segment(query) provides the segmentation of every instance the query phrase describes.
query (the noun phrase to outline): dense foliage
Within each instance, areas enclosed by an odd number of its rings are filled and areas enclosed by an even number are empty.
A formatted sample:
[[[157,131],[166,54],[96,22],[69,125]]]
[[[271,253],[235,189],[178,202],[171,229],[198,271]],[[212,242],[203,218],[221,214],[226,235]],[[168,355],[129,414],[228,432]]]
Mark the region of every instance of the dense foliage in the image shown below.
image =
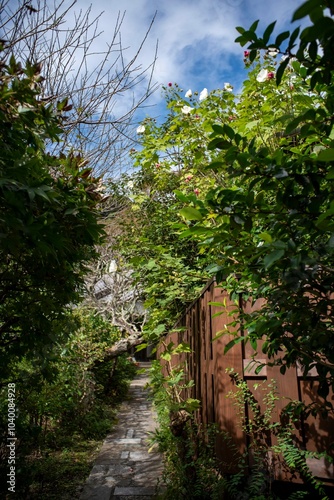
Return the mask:
[[[56,157],[48,154],[47,141],[61,141],[61,136],[65,102],[59,102],[57,112],[39,100],[40,69],[28,62],[25,67],[11,56],[9,61],[3,60],[1,65],[0,110],[1,115],[0,132],[1,147],[0,158],[0,292],[1,296],[0,311],[0,354],[3,380],[14,382],[10,366],[24,355],[34,358],[47,356],[61,331],[54,326],[61,318],[68,305],[78,300],[87,261],[96,255],[94,245],[102,238],[103,230],[98,222],[96,209],[100,196],[98,192],[98,180],[92,177],[90,169],[83,168],[84,160],[78,155],[69,154]]]
[[[93,453],[98,445],[98,440],[103,439],[115,421],[117,406],[124,398],[127,392],[129,382],[137,369],[125,356],[110,360],[105,360],[105,350],[119,339],[119,331],[108,322],[90,312],[77,308],[74,313],[68,313],[59,326],[67,339],[53,346],[52,357],[43,364],[32,361],[25,358],[16,363],[13,375],[21,382],[17,386],[16,397],[17,417],[15,422],[16,450],[17,494],[44,494],[44,498],[59,498],[59,494],[65,495],[66,488],[73,492],[73,487],[77,488],[78,484],[70,473],[71,467],[78,476],[78,482],[82,484],[88,475]],[[6,409],[7,391],[2,390],[0,394],[1,401],[0,430],[1,436],[6,436],[8,421]],[[3,440],[0,445],[0,454],[2,465],[0,472],[6,478],[7,464],[7,441]],[[66,463],[66,452],[73,457],[74,463]],[[51,497],[57,485],[57,497]],[[3,494],[8,486],[2,482]]]
[[[301,31],[297,27],[291,34],[287,31],[272,38],[275,23],[270,24],[261,38],[256,35],[257,21],[249,29],[237,28],[240,35],[236,40],[248,49],[244,51],[244,60],[249,72],[239,96],[232,96],[232,86],[226,83],[223,90],[208,93],[205,88],[198,98],[190,90],[185,94],[174,84],[170,84],[167,101],[172,114],[165,123],[157,128],[149,119],[142,125],[143,149],[137,156],[141,160],[142,172],[155,161],[161,171],[154,173],[157,187],[166,170],[176,172],[181,181],[174,193],[174,209],[179,203],[186,204],[178,213],[185,221],[182,229],[179,223],[170,225],[172,231],[179,231],[182,242],[197,243],[198,256],[204,255],[218,281],[235,293],[266,298],[266,306],[244,318],[245,335],[238,335],[230,345],[245,339],[257,350],[259,340],[265,340],[262,349],[273,362],[280,364],[282,373],[293,364],[299,361],[306,371],[315,366],[321,379],[319,393],[325,397],[334,380],[333,307],[333,163],[334,158],[333,125],[333,64],[330,49],[334,32],[333,14],[330,3],[308,1],[295,12],[293,21],[309,16],[311,23]],[[168,152],[161,162],[160,151]]]
[[[333,11],[327,10],[328,2],[315,2],[309,1],[294,13],[294,20],[310,15],[311,24],[299,34],[299,27],[291,35],[288,31],[270,40],[275,23],[268,27],[260,39],[256,34],[257,22],[248,31],[238,27],[240,34],[237,40],[243,45],[251,42],[245,54],[247,64],[254,64],[236,107],[236,113],[232,124],[213,125],[212,139],[208,149],[220,150],[219,163],[208,165],[209,172],[212,168],[224,173],[224,183],[209,190],[200,202],[194,204],[198,221],[193,231],[200,232],[203,246],[210,249],[216,248],[218,255],[216,272],[220,281],[227,280],[234,290],[245,290],[255,298],[264,297],[268,301],[262,310],[246,318],[248,333],[247,338],[255,348],[259,339],[265,340],[262,350],[282,365],[281,372],[298,360],[306,370],[315,365],[321,380],[319,392],[325,397],[334,380],[333,321],[333,183],[333,66],[331,56],[327,56],[334,32]],[[259,49],[267,49],[264,58],[259,53]],[[283,54],[280,64],[275,63],[279,54]]]

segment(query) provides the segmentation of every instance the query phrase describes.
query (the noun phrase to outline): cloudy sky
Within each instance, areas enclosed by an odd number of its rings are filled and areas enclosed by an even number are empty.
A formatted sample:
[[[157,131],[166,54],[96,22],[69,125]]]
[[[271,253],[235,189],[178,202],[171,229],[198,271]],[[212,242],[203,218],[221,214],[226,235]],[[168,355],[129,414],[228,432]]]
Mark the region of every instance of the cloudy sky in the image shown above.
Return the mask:
[[[154,57],[156,42],[158,42],[158,56],[155,67],[154,81],[160,84],[176,81],[185,91],[189,88],[200,91],[206,86],[209,91],[222,86],[228,81],[238,90],[244,77],[243,66],[243,49],[233,41],[238,35],[235,26],[249,27],[253,21],[260,19],[260,28],[264,28],[271,22],[277,19],[277,34],[288,25],[296,8],[301,4],[301,0],[144,0],[94,0],[92,8],[95,15],[103,11],[99,25],[104,32],[100,38],[100,43],[108,42],[111,38],[116,17],[119,11],[126,13],[121,32],[123,45],[126,49],[125,54],[128,59],[136,52],[155,14],[156,18],[147,40],[140,54],[139,60],[143,67],[149,66]],[[75,10],[88,8],[90,0],[77,0]],[[150,100],[151,104],[162,102],[159,89]],[[153,114],[150,109],[147,114]]]

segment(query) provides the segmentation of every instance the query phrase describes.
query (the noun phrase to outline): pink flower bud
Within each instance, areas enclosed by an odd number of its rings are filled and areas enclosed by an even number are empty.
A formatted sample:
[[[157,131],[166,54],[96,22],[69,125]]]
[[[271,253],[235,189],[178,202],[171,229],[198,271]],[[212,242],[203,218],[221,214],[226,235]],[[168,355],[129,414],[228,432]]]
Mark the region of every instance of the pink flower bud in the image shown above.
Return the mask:
[[[249,57],[250,53],[250,51],[246,50],[244,52],[244,57]]]
[[[275,76],[274,72],[268,72],[267,79],[269,80],[274,78]]]
[[[169,82],[168,85],[170,87],[172,87],[173,83],[172,85],[172,82]]]
[[[200,192],[201,191],[197,188],[193,190],[195,191],[194,192],[196,196],[198,196]]]

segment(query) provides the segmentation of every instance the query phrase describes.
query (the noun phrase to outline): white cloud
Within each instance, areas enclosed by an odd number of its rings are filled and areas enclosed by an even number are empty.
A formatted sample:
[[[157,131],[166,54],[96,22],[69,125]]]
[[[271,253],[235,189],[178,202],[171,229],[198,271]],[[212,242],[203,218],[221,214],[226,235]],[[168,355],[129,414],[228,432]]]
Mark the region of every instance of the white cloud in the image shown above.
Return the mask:
[[[234,28],[239,25],[247,27],[256,19],[261,19],[261,26],[265,27],[270,22],[278,18],[278,25],[290,20],[294,10],[300,4],[300,0],[283,0],[279,2],[259,0],[170,0],[166,3],[159,0],[123,0],[119,2],[107,0],[102,0],[93,3],[93,12],[98,13],[105,10],[100,22],[101,27],[104,31],[103,38],[107,41],[111,35],[113,26],[119,10],[127,12],[122,29],[122,38],[124,47],[129,47],[124,54],[129,58],[135,53],[156,11],[157,17],[140,58],[143,67],[147,66],[152,62],[156,40],[159,39],[159,49],[155,75],[156,80],[161,83],[172,81],[191,86],[193,81],[189,81],[189,73],[194,72],[193,62],[200,60],[213,62],[218,58],[227,64],[228,59],[233,55],[242,58],[243,53],[241,47],[233,42],[238,34]],[[91,0],[77,0],[76,8],[84,8],[89,6]],[[225,68],[215,67],[216,72],[222,73]]]
[[[135,55],[146,33],[154,14],[157,10],[156,19],[138,58],[138,64],[143,69],[150,66],[154,58],[156,41],[159,45],[153,80],[161,84],[176,82],[185,87],[200,91],[205,86],[210,91],[218,87],[223,88],[224,82],[229,81],[236,90],[244,79],[243,68],[243,48],[234,41],[238,34],[235,29],[236,25],[248,28],[253,21],[261,19],[259,33],[271,22],[277,19],[277,35],[284,24],[290,21],[294,10],[300,5],[300,0],[282,0],[278,2],[271,0],[146,0],[100,0],[92,3],[92,11],[95,16],[104,11],[99,23],[100,29],[104,31],[100,38],[99,43],[102,51],[105,43],[110,43],[118,13],[126,11],[121,31],[121,36],[125,60],[130,61]],[[133,95],[130,91],[115,107],[125,107],[132,102]],[[74,10],[86,9],[91,5],[91,0],[77,0]],[[161,92],[156,92],[150,103],[161,101]],[[144,81],[140,87],[133,89],[136,95],[144,88]],[[147,113],[152,114],[150,108]]]

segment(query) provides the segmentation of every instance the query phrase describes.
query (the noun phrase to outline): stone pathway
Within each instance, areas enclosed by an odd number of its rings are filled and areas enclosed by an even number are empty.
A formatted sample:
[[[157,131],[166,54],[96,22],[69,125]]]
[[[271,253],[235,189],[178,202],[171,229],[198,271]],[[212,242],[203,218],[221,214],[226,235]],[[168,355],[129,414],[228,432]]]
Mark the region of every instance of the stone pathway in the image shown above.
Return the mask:
[[[158,497],[159,477],[161,486],[162,458],[158,452],[149,452],[148,434],[156,428],[155,415],[151,403],[148,399],[148,390],[144,388],[148,381],[148,369],[151,363],[140,363],[140,368],[146,368],[145,374],[138,374],[131,383],[127,400],[122,404],[118,416],[118,423],[114,428],[112,432],[105,440],[82,492],[79,500],[108,500],[112,499],[125,500],[150,500]]]

